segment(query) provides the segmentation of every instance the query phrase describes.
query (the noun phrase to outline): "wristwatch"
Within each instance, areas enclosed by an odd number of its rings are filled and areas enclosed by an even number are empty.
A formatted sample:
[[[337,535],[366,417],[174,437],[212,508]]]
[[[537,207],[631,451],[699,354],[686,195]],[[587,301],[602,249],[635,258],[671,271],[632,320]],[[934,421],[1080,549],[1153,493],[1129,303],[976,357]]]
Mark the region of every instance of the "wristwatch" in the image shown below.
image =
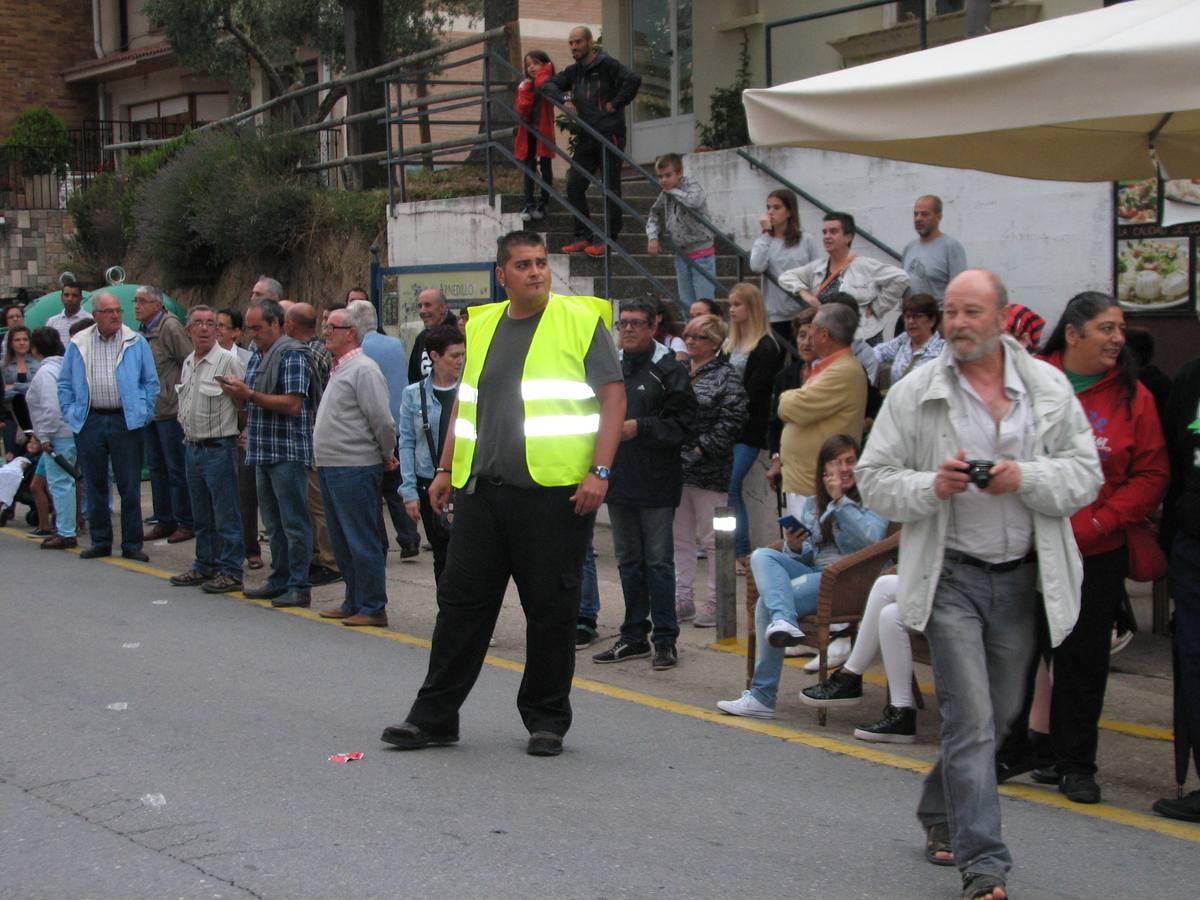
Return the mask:
[[[604,481],[609,480],[611,472],[609,468],[604,466],[594,466],[589,467],[589,473],[595,475],[600,479]]]

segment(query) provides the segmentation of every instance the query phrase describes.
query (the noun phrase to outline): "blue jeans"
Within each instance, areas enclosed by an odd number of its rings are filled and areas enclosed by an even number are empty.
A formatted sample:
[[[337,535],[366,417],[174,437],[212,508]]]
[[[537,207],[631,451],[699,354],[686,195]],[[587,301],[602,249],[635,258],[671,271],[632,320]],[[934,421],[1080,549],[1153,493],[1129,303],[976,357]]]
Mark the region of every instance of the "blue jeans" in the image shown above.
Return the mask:
[[[141,550],[144,537],[140,496],[143,443],[143,429],[127,429],[122,411],[114,414],[90,413],[76,437],[76,444],[84,481],[92,546],[112,546],[113,535],[109,497],[109,465],[121,500],[122,549],[126,551]]]
[[[304,463],[297,460],[257,465],[257,488],[260,514],[268,536],[271,555],[271,571],[266,584],[267,588],[306,591],[311,587],[308,576],[312,553],[312,527],[307,502],[307,471]],[[377,496],[371,507],[372,515],[377,515]]]
[[[656,646],[673,646],[679,633],[674,604],[674,568],[673,529],[674,507],[634,507],[609,502],[608,506],[612,525],[614,546],[625,602],[625,617],[620,629],[622,638],[634,643],[644,643],[649,635]]]
[[[344,613],[376,616],[385,613],[387,602],[385,569],[386,563],[386,537],[380,533],[379,499],[384,472],[382,464],[360,467],[317,467],[317,473],[323,498],[332,549],[345,583],[344,597],[341,609]]]
[[[714,283],[704,273],[715,279],[716,273],[716,254],[689,260],[686,256],[677,253],[673,258],[676,273],[679,301],[685,315],[685,321],[691,305],[698,299],[714,299],[716,291]],[[698,271],[688,264],[689,261],[694,264]]]
[[[783,552],[759,547],[751,557],[751,569],[760,593],[755,611],[756,645],[758,655],[751,683],[751,692],[759,702],[771,708],[775,708],[785,653],[784,649],[771,646],[766,639],[765,630],[774,620],[783,619],[797,626],[799,619],[816,611],[820,582],[820,571]]]
[[[924,827],[948,823],[955,861],[961,872],[1006,877],[1013,859],[1001,836],[1001,816],[995,776],[995,754],[1022,709],[1030,663],[1037,646],[1038,601],[1036,596],[1037,566],[1031,562],[1009,572],[993,573],[961,563],[947,563],[941,571],[925,633],[931,649],[933,673],[942,721],[940,758],[925,780],[916,816]]]
[[[176,528],[193,529],[189,482],[186,472],[183,429],[176,418],[149,422],[144,430],[154,510],[159,524]]]
[[[46,459],[45,475],[49,492],[54,503],[56,531],[59,536],[70,538],[76,536],[76,483],[74,478],[53,459]],[[78,458],[74,436],[52,438],[53,450],[70,463],[75,464]]]
[[[600,598],[598,588],[598,581],[592,532],[589,530],[588,543],[583,564],[579,618],[588,620],[594,626],[600,610]]]
[[[217,447],[204,447],[189,442],[184,446],[185,463],[190,503],[194,516],[195,548],[194,571],[204,575],[213,575],[219,572],[241,579],[244,552],[238,491],[238,451],[233,436],[219,439]]]
[[[760,450],[747,444],[735,443],[733,451],[732,473],[729,494],[729,504],[734,510],[736,518],[735,543],[735,552],[738,557],[748,556],[752,550],[749,532],[748,512],[742,495],[744,479],[757,459]]]

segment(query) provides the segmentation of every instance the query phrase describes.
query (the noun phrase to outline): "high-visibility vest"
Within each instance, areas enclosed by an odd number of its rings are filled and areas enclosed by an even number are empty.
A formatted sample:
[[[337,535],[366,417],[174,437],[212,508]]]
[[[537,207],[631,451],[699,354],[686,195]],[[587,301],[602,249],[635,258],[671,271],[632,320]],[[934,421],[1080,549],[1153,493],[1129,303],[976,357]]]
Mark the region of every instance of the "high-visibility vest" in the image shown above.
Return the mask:
[[[538,323],[526,357],[521,382],[527,467],[534,482],[547,487],[580,484],[591,466],[599,423],[599,401],[586,379],[584,361],[599,321],[611,330],[611,304],[596,297],[551,295]],[[461,489],[470,477],[476,445],[480,379],[495,332],[510,303],[505,301],[471,308],[466,331],[466,359],[458,393],[458,415],[454,425],[455,442],[452,466],[452,484]]]

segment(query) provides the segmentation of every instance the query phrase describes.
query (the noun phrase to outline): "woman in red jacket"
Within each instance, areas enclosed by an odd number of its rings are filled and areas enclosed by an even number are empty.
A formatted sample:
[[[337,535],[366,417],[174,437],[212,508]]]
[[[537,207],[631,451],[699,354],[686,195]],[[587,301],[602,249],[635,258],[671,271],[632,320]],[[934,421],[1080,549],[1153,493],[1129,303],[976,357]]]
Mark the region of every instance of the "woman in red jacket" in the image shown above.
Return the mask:
[[[1125,320],[1118,302],[1109,295],[1087,291],[1072,298],[1044,348],[1045,359],[1065,372],[1092,425],[1105,481],[1095,501],[1072,516],[1072,527],[1084,564],[1080,616],[1072,632],[1054,652],[1050,711],[1050,740],[1059,790],[1074,802],[1099,803],[1101,791],[1095,780],[1098,730],[1108,674],[1111,633],[1120,603],[1124,602],[1128,560],[1126,528],[1145,519],[1158,508],[1169,482],[1169,463],[1153,397],[1137,379],[1136,364],[1125,342]],[[1049,781],[1048,773],[1040,769],[1034,779]]]
[[[540,96],[540,91],[545,81],[555,73],[549,54],[541,50],[531,50],[525,55],[523,65],[527,76],[517,88],[516,109],[522,120],[537,129],[546,139],[538,138],[526,128],[519,128],[515,140],[515,156],[531,168],[536,168],[541,178],[548,183],[553,181],[552,162],[554,155],[554,105]],[[543,220],[550,193],[543,186],[540,200],[535,206],[534,197],[535,181],[527,171],[524,175],[524,192],[525,206],[521,214],[524,222]]]

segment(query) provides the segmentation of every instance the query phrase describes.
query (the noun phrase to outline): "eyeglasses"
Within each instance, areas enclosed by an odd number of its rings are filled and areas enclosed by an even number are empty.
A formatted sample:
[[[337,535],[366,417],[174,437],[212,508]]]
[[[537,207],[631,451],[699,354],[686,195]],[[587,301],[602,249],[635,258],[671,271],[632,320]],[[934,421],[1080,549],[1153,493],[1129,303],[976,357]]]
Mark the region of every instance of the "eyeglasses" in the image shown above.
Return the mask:
[[[649,321],[642,319],[634,320],[622,319],[618,321],[617,325],[619,329],[628,329],[649,327]]]

